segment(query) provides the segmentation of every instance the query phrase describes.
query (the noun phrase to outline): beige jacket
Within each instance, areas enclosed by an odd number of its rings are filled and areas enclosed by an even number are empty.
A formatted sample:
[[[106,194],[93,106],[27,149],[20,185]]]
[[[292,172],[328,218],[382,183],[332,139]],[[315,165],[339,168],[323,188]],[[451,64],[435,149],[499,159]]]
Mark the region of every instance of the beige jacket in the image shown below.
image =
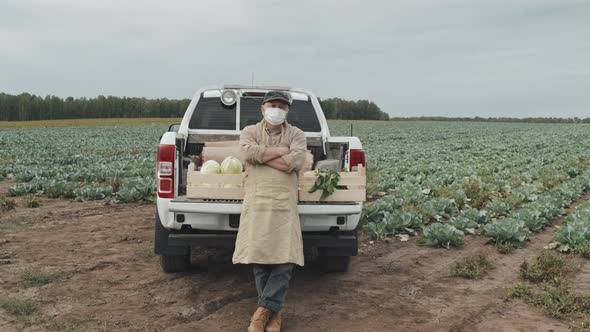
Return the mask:
[[[243,129],[240,138],[240,147],[246,162],[252,165],[262,164],[262,157],[267,146],[272,146],[272,139],[269,132],[264,133],[263,130],[264,119],[255,125],[248,126]],[[285,122],[282,126],[283,144],[287,143],[290,150],[288,154],[282,157],[286,164],[289,165],[289,173],[294,171],[297,172],[302,168],[305,161],[307,150],[307,145],[305,136],[303,131]]]

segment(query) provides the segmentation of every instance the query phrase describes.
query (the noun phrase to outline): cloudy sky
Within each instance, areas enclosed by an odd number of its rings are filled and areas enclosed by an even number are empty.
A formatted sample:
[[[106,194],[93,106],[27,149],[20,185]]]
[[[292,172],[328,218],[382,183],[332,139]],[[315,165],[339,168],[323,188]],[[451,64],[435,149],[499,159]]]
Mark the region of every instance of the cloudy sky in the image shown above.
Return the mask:
[[[0,91],[10,93],[27,92],[44,95],[91,97],[99,95],[190,98],[198,88],[212,84],[233,83],[249,84],[253,71],[255,84],[288,85],[310,89],[322,98],[371,99],[392,116],[590,116],[590,1],[560,0],[463,0],[295,1],[245,0],[224,1],[68,0],[1,0],[0,8]]]

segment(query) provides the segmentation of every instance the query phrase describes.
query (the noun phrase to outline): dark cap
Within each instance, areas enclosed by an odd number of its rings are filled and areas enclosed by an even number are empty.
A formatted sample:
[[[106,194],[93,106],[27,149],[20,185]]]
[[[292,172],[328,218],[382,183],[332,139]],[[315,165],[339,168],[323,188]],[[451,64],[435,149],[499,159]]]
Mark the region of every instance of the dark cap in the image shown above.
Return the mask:
[[[281,100],[285,102],[289,105],[291,105],[291,95],[287,92],[283,91],[271,90],[266,93],[263,99],[262,104],[272,100]]]

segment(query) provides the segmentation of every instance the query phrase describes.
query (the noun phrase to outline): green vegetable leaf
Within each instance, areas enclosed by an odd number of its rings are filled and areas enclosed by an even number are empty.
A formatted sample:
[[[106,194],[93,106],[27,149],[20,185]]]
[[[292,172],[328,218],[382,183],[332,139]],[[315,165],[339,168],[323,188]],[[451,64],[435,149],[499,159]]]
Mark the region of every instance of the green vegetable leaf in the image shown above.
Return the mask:
[[[333,194],[339,181],[340,176],[339,173],[331,169],[316,169],[314,173],[316,176],[316,180],[313,186],[309,189],[308,193],[312,193],[318,190],[322,190],[320,201],[325,199],[329,196]]]

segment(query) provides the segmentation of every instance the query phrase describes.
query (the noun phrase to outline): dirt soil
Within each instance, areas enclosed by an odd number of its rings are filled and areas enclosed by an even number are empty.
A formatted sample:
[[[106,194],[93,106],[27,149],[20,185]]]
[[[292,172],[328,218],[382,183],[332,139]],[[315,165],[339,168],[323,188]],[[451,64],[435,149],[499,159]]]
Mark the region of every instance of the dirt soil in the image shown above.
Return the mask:
[[[153,254],[153,229],[155,206],[146,204],[107,205],[103,202],[71,202],[66,200],[42,198],[42,207],[26,209],[21,198],[16,198],[17,210],[0,214],[0,298],[30,299],[38,308],[29,324],[0,309],[0,331],[44,331],[49,330],[90,331],[245,331],[251,315],[256,308],[256,294],[252,272],[248,266],[234,266],[231,262],[231,251],[194,250],[191,271],[180,274],[165,274],[160,270],[158,257]],[[535,258],[552,239],[555,228],[547,228],[544,232],[534,235],[524,248],[507,255],[501,255],[481,237],[467,236],[464,248],[448,250],[417,246],[415,237],[404,243],[397,239],[375,243],[362,238],[359,255],[353,258],[349,273],[323,274],[309,264],[295,271],[284,311],[283,331],[568,331],[567,322],[547,318],[542,312],[519,301],[504,301],[505,289],[517,282],[518,269],[523,260]],[[474,281],[449,277],[451,264],[462,258],[483,252],[488,253],[496,266],[483,280]],[[41,286],[27,287],[20,276],[25,269],[64,273],[63,279]],[[580,260],[576,271],[571,277],[578,291],[587,293],[590,268],[588,261]],[[5,193],[11,182],[3,180],[0,184],[0,196]]]

